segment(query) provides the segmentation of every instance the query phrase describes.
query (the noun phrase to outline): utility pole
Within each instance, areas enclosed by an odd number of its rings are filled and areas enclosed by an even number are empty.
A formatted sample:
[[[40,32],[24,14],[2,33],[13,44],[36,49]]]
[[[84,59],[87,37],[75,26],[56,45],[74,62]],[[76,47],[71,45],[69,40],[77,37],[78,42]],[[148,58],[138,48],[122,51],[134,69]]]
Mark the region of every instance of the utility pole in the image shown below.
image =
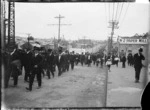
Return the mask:
[[[28,37],[27,39],[28,41],[28,47],[29,49],[29,45],[30,37],[30,33],[27,33]]]
[[[114,30],[119,28],[118,25],[119,22],[115,20],[113,20],[108,23],[110,24],[109,28],[111,28],[111,37],[109,39],[110,42],[108,42],[109,47],[108,45],[108,51],[111,52],[112,52],[113,39],[114,31]]]
[[[6,74],[5,69],[5,58],[3,53],[4,53],[5,46],[4,41],[5,43],[4,36],[5,38],[4,31],[5,33],[4,26],[5,18],[4,13],[4,9],[5,5],[4,7],[4,1],[1,0],[0,3],[0,10],[1,14],[0,19],[0,33],[1,39],[0,37],[1,46],[0,44],[1,50],[1,72],[2,70],[1,75],[2,76],[4,77],[0,80],[3,80],[1,81],[1,85],[2,89],[4,87],[6,87],[6,77],[4,76],[6,76],[5,72]]]
[[[4,35],[5,31],[4,27],[5,29],[4,23],[5,25],[5,17],[4,12],[5,8],[4,10],[5,5],[4,7],[4,1],[1,0],[0,3],[0,10],[1,14],[0,19],[0,33],[1,39],[0,37],[1,43],[1,47],[0,45],[1,49],[1,53],[3,53],[2,49],[3,51],[5,47],[4,41],[5,42],[4,38],[5,40],[5,33]],[[2,59],[3,59],[3,58],[2,57]]]
[[[15,2],[14,1],[10,2],[9,0],[8,4],[9,2],[9,6],[8,9],[9,7],[8,14],[9,12],[8,21],[8,45],[11,49],[12,46],[12,49],[15,44]]]
[[[58,19],[58,24],[48,24],[51,25],[58,25],[58,46],[59,48],[60,36],[60,26],[65,25],[72,25],[70,24],[61,24],[61,19],[66,17],[62,16],[59,14],[59,16],[53,17]]]
[[[8,26],[8,16],[6,19],[6,2],[7,1],[3,0],[1,2],[1,14],[2,12],[1,17],[2,17],[1,20],[3,21],[1,26],[2,26],[4,27],[0,29],[3,29],[3,36],[1,38],[3,39],[2,44],[4,47],[5,49],[6,43],[6,29]],[[8,37],[7,40],[8,42]]]
[[[4,20],[3,24],[4,28],[4,43],[3,41],[5,47],[6,45],[6,28],[8,24],[8,19],[6,19],[6,1],[3,1],[3,7],[4,5],[3,10],[3,16]]]
[[[111,37],[109,38],[108,36],[108,45],[107,43],[108,47],[108,53],[107,54],[111,52],[112,52],[113,36],[114,34],[114,29],[118,29],[118,21],[114,20],[110,21],[109,22],[110,26],[107,28],[111,28]],[[106,78],[105,82],[106,80],[105,85],[105,92],[106,90],[105,97],[105,101],[104,105],[106,108],[107,104],[107,94],[108,86],[107,88],[108,82],[108,69],[104,69],[106,70]],[[110,42],[109,43],[109,41],[110,41]]]
[[[63,25],[61,23],[61,19],[65,17],[62,16],[61,15],[54,17],[57,18],[59,22],[58,23],[58,40],[60,40],[60,25]]]

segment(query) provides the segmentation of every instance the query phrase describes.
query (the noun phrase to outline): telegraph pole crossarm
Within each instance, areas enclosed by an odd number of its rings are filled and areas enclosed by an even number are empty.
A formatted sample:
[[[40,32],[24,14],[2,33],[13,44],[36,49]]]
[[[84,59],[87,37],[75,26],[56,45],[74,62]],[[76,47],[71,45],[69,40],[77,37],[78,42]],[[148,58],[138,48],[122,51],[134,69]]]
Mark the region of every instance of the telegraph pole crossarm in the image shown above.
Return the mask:
[[[70,24],[61,24],[61,19],[66,17],[62,16],[59,14],[59,16],[53,17],[58,19],[58,24],[47,24],[50,26],[51,25],[55,26],[53,25],[58,25],[58,45],[59,47],[60,37],[60,26],[67,25],[72,25]]]
[[[112,51],[112,47],[113,41],[114,30],[120,28],[118,26],[119,22],[115,20],[111,20],[113,21],[109,21],[110,26],[107,28],[112,28],[111,32],[110,45],[110,46],[107,47],[110,48],[110,53]]]

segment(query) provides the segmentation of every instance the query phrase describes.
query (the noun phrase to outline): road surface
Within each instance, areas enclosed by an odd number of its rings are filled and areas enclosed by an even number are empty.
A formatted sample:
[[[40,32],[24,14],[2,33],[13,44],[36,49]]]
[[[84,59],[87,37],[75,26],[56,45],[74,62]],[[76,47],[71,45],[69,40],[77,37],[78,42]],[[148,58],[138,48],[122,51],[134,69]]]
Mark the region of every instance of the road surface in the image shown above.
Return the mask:
[[[75,66],[74,70],[69,70],[69,71],[62,74],[63,75],[58,77],[57,70],[55,73],[55,77],[51,79],[48,79],[46,75],[42,80],[42,88],[40,89],[36,89],[38,85],[36,79],[34,82],[33,89],[31,92],[27,92],[26,88],[24,87],[28,87],[28,83],[24,83],[23,78],[24,74],[20,76],[19,77],[18,87],[12,87],[13,83],[13,79],[10,79],[9,86],[10,87],[4,90],[5,95],[4,96],[4,101],[1,103],[7,107],[35,107],[104,107],[105,105],[105,97],[106,77],[106,73],[105,68],[103,69],[99,67],[97,67],[93,65],[90,67],[88,67],[84,65],[83,68],[80,64],[77,66]]]

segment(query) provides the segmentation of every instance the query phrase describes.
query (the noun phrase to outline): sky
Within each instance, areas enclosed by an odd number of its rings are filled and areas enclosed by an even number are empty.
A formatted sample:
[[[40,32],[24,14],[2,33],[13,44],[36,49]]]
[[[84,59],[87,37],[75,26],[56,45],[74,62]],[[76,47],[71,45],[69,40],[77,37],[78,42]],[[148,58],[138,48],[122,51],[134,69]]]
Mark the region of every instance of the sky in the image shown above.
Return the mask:
[[[113,14],[113,9],[115,14],[117,12],[117,17],[119,21],[119,28],[115,30],[114,37],[121,36],[132,36],[136,34],[136,33],[141,34],[145,33],[149,31],[149,5],[144,3],[121,3],[117,4],[117,3],[113,4],[107,3],[16,3],[15,6],[15,23],[16,35],[20,35],[25,37],[28,36],[24,33],[31,33],[32,36],[36,38],[58,38],[58,25],[47,25],[50,24],[58,24],[58,19],[54,18],[60,14],[60,15],[65,17],[61,19],[61,24],[72,24],[70,25],[62,25],[60,28],[60,37],[63,37],[68,40],[73,40],[82,39],[84,36],[86,39],[103,40],[107,40],[110,35],[111,29],[112,28],[108,28],[109,24],[108,22]],[[121,6],[123,5],[122,12],[121,10]],[[118,6],[118,11],[116,11],[117,7]],[[121,13],[119,18],[119,12]],[[115,15],[114,13],[114,17],[115,19]]]

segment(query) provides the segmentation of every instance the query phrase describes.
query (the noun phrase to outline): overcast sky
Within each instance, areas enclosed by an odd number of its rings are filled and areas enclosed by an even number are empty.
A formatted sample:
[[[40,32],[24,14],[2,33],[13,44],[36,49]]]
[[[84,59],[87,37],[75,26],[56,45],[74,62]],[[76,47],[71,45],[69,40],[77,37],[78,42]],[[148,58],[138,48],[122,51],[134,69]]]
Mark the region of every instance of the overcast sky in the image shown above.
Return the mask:
[[[58,25],[53,26],[53,25],[48,26],[48,24],[58,24],[58,19],[54,18],[55,17],[59,15],[59,14],[65,17],[61,19],[61,23],[64,24],[72,24],[70,25],[61,26],[60,33],[61,38],[64,34],[65,39],[69,39],[74,40],[74,39],[83,38],[83,36],[86,36],[86,38],[98,40],[103,40],[107,39],[109,34],[110,34],[110,28],[108,28],[108,22],[110,18],[113,14],[113,7],[114,5],[114,10],[116,10],[117,8],[117,3],[113,5],[108,3],[16,3],[15,6],[15,11],[16,35],[18,35],[27,36],[22,33],[31,33],[32,36],[38,38],[49,38],[58,37]],[[115,30],[115,36],[132,36],[136,33],[141,34],[148,32],[149,26],[149,6],[148,4],[128,3],[123,3],[125,4],[119,3],[118,6],[118,14],[117,15],[119,19],[119,10],[121,13],[119,21],[119,28]],[[122,13],[121,11],[121,7],[123,4]],[[117,11],[116,11],[114,11],[116,13]]]

